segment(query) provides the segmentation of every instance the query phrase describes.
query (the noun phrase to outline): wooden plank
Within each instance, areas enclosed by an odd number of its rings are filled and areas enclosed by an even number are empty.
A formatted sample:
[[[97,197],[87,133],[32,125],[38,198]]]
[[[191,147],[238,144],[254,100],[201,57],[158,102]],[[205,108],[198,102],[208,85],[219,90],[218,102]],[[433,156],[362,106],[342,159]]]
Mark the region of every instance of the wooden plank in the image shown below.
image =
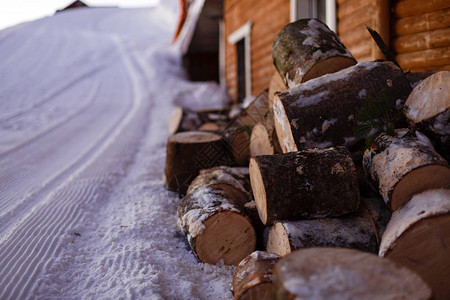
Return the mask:
[[[450,26],[450,8],[440,10],[424,14],[417,16],[408,17],[396,20],[394,24],[394,34],[398,36],[403,35],[445,28]]]
[[[429,68],[430,71],[434,70],[434,66],[438,67],[441,66],[445,66],[450,64],[450,47],[444,47],[442,48],[438,48],[426,50],[407,53],[399,54],[395,57],[401,66],[405,69],[425,68]]]
[[[343,33],[340,36],[341,41],[343,42],[346,47],[349,47],[353,45],[361,43],[363,41],[369,43],[373,40],[372,39],[369,33],[364,25],[361,26],[354,29],[354,30]]]
[[[422,14],[449,8],[449,1],[447,0],[405,0],[399,1],[394,5],[394,15],[399,18],[402,18],[412,16],[422,15]]]
[[[390,5],[389,0],[376,0],[373,18],[372,29],[376,31],[382,39],[388,48],[389,47],[390,41]],[[372,59],[383,59],[385,58],[383,54],[378,47],[375,42],[372,42]]]
[[[339,34],[344,33],[346,33],[353,30],[353,29],[361,27],[361,28],[365,28],[365,24],[369,25],[370,27],[372,20],[372,8],[368,8],[359,11],[352,15],[347,17],[340,20],[339,21],[337,25]]]
[[[337,7],[337,15],[338,21],[347,17],[361,10],[366,9],[373,6],[373,0],[350,0],[343,3]]]
[[[401,53],[412,52],[429,49],[445,47],[450,46],[450,27],[447,28],[413,34],[402,36],[395,39],[393,44],[393,48],[397,53]]]
[[[367,41],[365,41],[359,44],[355,45],[353,45],[348,47],[349,50],[357,61],[361,61],[360,59],[364,57],[370,57],[371,55],[371,42]]]

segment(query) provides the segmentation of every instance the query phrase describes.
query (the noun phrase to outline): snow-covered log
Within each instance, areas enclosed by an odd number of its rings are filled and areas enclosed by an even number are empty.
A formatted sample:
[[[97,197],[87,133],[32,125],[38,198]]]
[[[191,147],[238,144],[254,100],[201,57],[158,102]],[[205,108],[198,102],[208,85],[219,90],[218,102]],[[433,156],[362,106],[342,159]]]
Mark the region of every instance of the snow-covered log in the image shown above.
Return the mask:
[[[295,251],[281,259],[273,268],[275,299],[353,299],[357,300],[370,299],[412,299],[421,300],[432,299],[432,293],[430,287],[414,272],[391,261],[379,257],[373,254],[352,249],[336,248],[311,248]]]
[[[184,194],[192,181],[198,174],[199,170],[206,169],[216,166],[225,165],[230,165],[232,161],[229,157],[229,154],[225,148],[221,136],[213,133],[192,131],[194,132],[181,132],[169,137],[167,144],[167,149],[165,170],[164,183],[169,190]]]
[[[249,218],[242,213],[228,196],[223,191],[209,187],[201,187],[186,195],[180,202],[177,215],[178,219],[177,223],[187,237],[188,242],[197,258],[204,263],[215,264],[222,259],[226,265],[236,265],[244,258],[255,250],[256,244],[256,234]]]
[[[329,218],[310,220],[288,221],[276,221],[269,231],[267,246],[267,251],[283,256],[288,254],[297,249],[317,247],[334,247],[351,248],[374,253],[378,253],[378,248],[377,231],[369,215],[367,211],[358,215],[354,214],[339,218]]]
[[[187,190],[187,194],[194,192],[197,189],[203,187],[209,187],[223,191],[233,202],[233,204],[239,207],[243,206],[248,202],[252,200],[247,188],[249,184],[249,175],[248,168],[234,168],[222,166],[209,169],[201,170],[199,174],[192,182]]]
[[[318,147],[323,148],[340,145],[344,145],[350,148],[355,148],[352,153],[360,151],[360,146],[354,136],[353,129],[356,124],[355,117],[365,105],[367,97],[377,98],[382,90],[388,91],[391,98],[400,104],[407,98],[411,90],[410,84],[399,68],[390,62],[364,62],[341,71],[314,79],[283,93],[275,94],[274,113],[274,118],[277,135],[283,152],[288,152]],[[361,158],[362,152],[359,158],[355,158],[356,162]]]
[[[188,108],[184,108],[179,106],[174,109],[174,110],[170,119],[168,129],[170,134],[174,134],[179,132],[192,131],[196,130],[200,127],[202,123],[196,112]]]
[[[450,299],[450,288],[449,284],[450,272],[450,190],[444,190],[430,190],[416,195],[402,208],[394,212],[390,221],[382,238],[379,255],[406,266],[418,274],[432,287],[435,299]]]
[[[389,136],[386,134],[382,134],[376,138],[373,144],[364,154],[363,164],[366,173],[374,188],[378,189],[386,204],[393,212],[409,201],[413,195],[432,188],[445,188],[450,187],[450,169],[445,159],[436,153],[429,139],[418,131],[413,131],[406,129],[396,129],[396,136]]]
[[[290,220],[302,218],[317,218],[331,216],[339,216],[357,210],[359,203],[359,194],[355,168],[348,151],[344,146],[326,149],[314,149],[282,154],[258,156],[251,158],[249,168],[251,184],[256,204],[261,221],[265,224],[270,224],[276,220]]]
[[[323,23],[316,19],[301,19],[285,26],[278,34],[275,38],[272,47],[272,54],[275,67],[283,80],[286,86],[290,88],[314,78],[330,73],[335,72],[356,64],[356,61],[340,40],[338,36]]]
[[[272,300],[272,269],[275,264],[280,258],[277,254],[260,251],[255,251],[239,263],[235,270],[232,282],[232,287],[234,299],[239,300],[237,299],[243,300],[245,299]]]
[[[405,103],[408,107],[406,114],[407,119],[431,139],[438,152],[446,159],[450,161],[450,71],[441,71],[433,74],[425,79],[416,86],[411,93]]]

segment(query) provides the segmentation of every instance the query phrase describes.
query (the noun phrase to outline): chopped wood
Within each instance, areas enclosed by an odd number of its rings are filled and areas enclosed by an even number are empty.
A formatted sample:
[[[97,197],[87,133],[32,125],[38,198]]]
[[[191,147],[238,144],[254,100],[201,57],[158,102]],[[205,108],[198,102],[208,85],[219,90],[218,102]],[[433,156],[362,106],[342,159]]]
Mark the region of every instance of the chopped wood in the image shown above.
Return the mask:
[[[416,272],[432,287],[435,299],[450,299],[450,287],[448,283],[450,275],[450,190],[444,190],[429,190],[414,196],[409,203],[402,208],[393,213],[391,221],[390,221],[382,238],[379,255],[389,259],[405,266]]]
[[[184,132],[176,134],[168,138],[165,170],[164,183],[169,190],[184,194],[192,181],[198,174],[201,169],[207,169],[216,166],[233,164],[229,154],[225,148],[221,136],[213,133],[193,131],[191,132]]]
[[[392,214],[382,199],[378,197],[361,197],[361,206],[366,207],[369,215],[377,231],[377,235],[378,245],[381,241],[381,237],[383,234],[390,219]]]
[[[441,71],[433,74],[422,81],[416,86],[409,96],[405,103],[408,108],[406,115],[407,119],[429,137],[432,141],[437,151],[446,159],[450,161],[450,75],[450,71]]]
[[[359,194],[355,167],[347,149],[342,147],[325,149],[314,149],[282,154],[258,156],[251,158],[249,168],[251,184],[259,216],[264,224],[270,224],[276,220],[293,220],[301,218],[318,218],[330,216],[338,216],[358,210]]]
[[[272,294],[272,268],[280,258],[278,255],[262,251],[255,251],[239,263],[235,271],[232,282],[233,293],[236,300],[252,299],[259,300],[269,300],[273,299]]]
[[[352,249],[336,248],[310,248],[296,251],[281,259],[274,267],[273,271],[275,295],[275,299],[353,299],[357,300],[382,299],[432,299],[432,293],[428,285],[416,274],[407,268],[373,254]]]
[[[364,168],[369,180],[380,193],[388,207],[393,211],[396,210],[408,202],[414,194],[419,193],[425,190],[435,188],[445,188],[450,187],[450,169],[447,163],[434,149],[429,139],[421,133],[417,131],[411,131],[407,129],[396,129],[396,136],[389,136],[386,134],[382,134],[376,138],[371,148],[367,149],[364,155]]]
[[[430,76],[434,74],[436,72],[409,72],[405,74],[405,75],[410,83],[412,88],[414,89],[415,87],[425,79]]]
[[[190,131],[197,130],[202,123],[198,116],[196,112],[190,109],[178,106],[174,110],[170,119],[168,129],[170,134],[174,134],[180,132]]]
[[[378,253],[377,231],[368,213],[359,215],[353,214],[349,216],[338,218],[331,218],[310,220],[288,221],[276,221],[270,230],[267,245],[267,251],[275,253],[281,256],[284,256],[298,249],[317,247],[334,247],[351,248],[374,253]]]
[[[223,191],[209,187],[201,187],[186,195],[180,202],[177,215],[178,219],[178,225],[187,237],[188,242],[199,261],[211,264],[215,264],[222,259],[225,265],[236,265],[244,258],[255,250],[256,244],[256,236],[255,231],[248,217],[243,214],[233,203]]]
[[[274,94],[277,92],[282,92],[286,91],[287,88],[283,80],[280,76],[277,71],[276,71],[272,77],[269,86],[268,92],[269,104],[271,108],[273,106],[274,98]]]
[[[249,185],[248,168],[240,168],[222,167],[223,166],[209,169],[201,170],[199,174],[192,182],[187,191],[187,195],[202,187],[209,187],[223,191],[227,196],[228,198],[232,200],[233,204],[241,210],[247,202],[252,200],[251,196],[245,187]]]
[[[356,64],[356,61],[340,40],[338,36],[323,23],[316,19],[302,19],[285,26],[278,34],[275,38],[272,48],[272,54],[275,67],[283,80],[286,86],[291,88],[301,83],[326,74],[335,72]]]
[[[364,106],[369,96],[376,100],[381,90],[387,90],[395,105],[397,101],[401,104],[408,96],[411,90],[410,84],[400,69],[390,62],[365,62],[338,72],[313,79],[289,91],[275,94],[274,117],[276,132],[283,152],[288,152],[318,147],[323,148],[340,145],[345,145],[350,149],[356,161],[360,161],[362,154],[360,144],[362,140],[358,140],[354,137],[353,129],[356,125],[355,117]]]
[[[273,127],[272,131],[268,130],[263,124],[257,123],[252,130],[250,141],[250,156],[253,157],[259,155],[271,155],[276,154],[275,145],[278,141]],[[279,153],[281,152],[276,152]]]

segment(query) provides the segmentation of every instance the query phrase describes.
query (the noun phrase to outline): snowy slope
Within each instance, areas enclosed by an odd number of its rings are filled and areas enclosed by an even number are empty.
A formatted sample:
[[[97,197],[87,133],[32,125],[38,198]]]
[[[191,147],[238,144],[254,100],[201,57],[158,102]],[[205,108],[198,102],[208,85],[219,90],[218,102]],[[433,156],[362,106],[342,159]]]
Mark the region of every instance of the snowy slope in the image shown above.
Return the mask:
[[[54,298],[95,299],[231,299],[230,286],[233,267],[204,265],[196,261],[176,225],[176,209],[179,199],[175,194],[167,192],[162,185],[168,120],[175,105],[181,104],[198,107],[220,105],[225,99],[224,90],[212,83],[190,83],[183,78],[178,50],[169,45],[176,19],[174,11],[161,7],[145,9],[79,9],[0,31],[0,184],[0,299]]]

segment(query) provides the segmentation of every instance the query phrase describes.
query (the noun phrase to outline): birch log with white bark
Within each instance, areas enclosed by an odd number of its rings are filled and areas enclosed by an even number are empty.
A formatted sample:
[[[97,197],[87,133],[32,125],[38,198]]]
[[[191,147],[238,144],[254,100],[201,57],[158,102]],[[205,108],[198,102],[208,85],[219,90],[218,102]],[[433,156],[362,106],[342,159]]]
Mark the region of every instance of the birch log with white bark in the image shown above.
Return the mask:
[[[379,255],[406,266],[418,274],[432,287],[435,299],[439,300],[450,299],[450,287],[449,283],[450,273],[450,190],[441,190],[429,190],[416,195],[402,208],[394,212],[390,221],[382,237]]]
[[[301,19],[285,26],[278,34],[275,38],[272,47],[272,53],[274,65],[287,87],[290,88],[314,78],[319,77],[326,74],[335,72],[356,64],[356,61],[340,40],[336,33],[331,30],[322,22],[316,19]]]
[[[436,153],[429,139],[418,131],[413,131],[406,129],[396,129],[396,136],[389,136],[386,134],[382,134],[375,139],[373,144],[364,154],[363,165],[369,180],[376,190],[378,189],[386,204],[393,212],[408,202],[413,195],[429,189],[438,188],[446,188],[450,187],[450,169],[446,160]]]

